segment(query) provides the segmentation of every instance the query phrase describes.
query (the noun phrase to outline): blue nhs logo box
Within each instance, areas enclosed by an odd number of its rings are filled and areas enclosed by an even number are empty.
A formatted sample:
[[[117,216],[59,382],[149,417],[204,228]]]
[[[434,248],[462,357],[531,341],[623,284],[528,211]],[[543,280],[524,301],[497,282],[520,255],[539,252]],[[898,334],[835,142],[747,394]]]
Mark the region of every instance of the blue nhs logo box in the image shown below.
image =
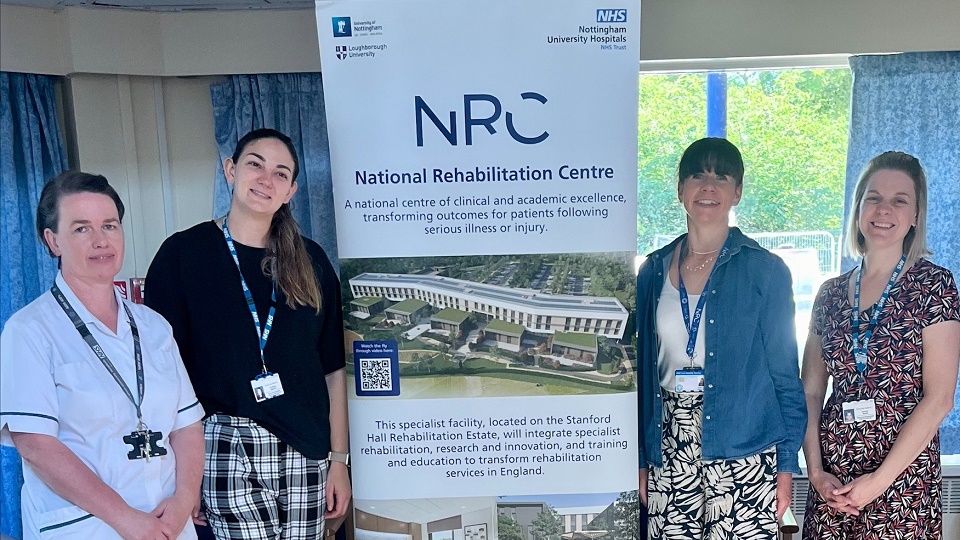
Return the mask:
[[[597,9],[596,14],[596,23],[623,23],[627,22],[627,9]]]

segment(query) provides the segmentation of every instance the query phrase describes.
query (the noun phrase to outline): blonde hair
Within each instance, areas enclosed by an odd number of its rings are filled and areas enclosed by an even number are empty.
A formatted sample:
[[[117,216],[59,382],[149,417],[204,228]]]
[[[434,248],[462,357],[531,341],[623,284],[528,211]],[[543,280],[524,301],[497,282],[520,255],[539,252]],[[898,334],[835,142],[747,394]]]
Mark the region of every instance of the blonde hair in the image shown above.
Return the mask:
[[[913,180],[916,197],[916,223],[907,234],[903,241],[903,250],[907,255],[909,261],[933,255],[927,248],[926,237],[927,190],[927,183],[925,171],[917,158],[907,153],[896,151],[887,151],[871,159],[857,181],[852,202],[852,210],[846,229],[845,250],[850,257],[861,257],[866,253],[865,239],[859,228],[860,210],[870,177],[879,170],[890,170],[902,172]]]

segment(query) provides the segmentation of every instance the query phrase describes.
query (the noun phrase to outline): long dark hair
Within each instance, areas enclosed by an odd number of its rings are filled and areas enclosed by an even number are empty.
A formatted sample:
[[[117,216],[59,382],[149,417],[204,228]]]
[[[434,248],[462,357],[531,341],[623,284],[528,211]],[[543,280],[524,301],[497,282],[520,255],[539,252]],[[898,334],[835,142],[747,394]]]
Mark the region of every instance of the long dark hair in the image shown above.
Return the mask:
[[[262,271],[272,278],[276,285],[285,296],[287,305],[295,310],[297,306],[310,306],[320,313],[322,302],[322,296],[310,257],[306,250],[299,226],[292,214],[289,203],[284,203],[273,216],[266,244],[266,252],[261,264]],[[238,163],[246,147],[252,142],[268,138],[277,140],[284,144],[291,156],[294,164],[291,182],[295,182],[299,171],[299,161],[296,149],[291,139],[286,135],[274,129],[263,128],[250,131],[238,141],[231,161]]]

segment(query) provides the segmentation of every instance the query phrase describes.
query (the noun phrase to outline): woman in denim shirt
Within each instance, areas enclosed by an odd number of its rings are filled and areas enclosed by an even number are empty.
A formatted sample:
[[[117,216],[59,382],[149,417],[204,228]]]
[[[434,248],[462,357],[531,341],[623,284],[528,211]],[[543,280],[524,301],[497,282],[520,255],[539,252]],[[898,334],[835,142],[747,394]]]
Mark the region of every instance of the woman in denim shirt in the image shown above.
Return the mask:
[[[806,423],[806,410],[799,375],[791,280],[786,264],[728,224],[729,210],[740,202],[744,168],[736,146],[721,138],[704,138],[692,144],[681,158],[678,174],[678,197],[686,212],[688,233],[650,255],[639,271],[637,293],[639,410],[642,421],[640,429],[640,493],[650,515],[649,537],[684,540],[720,537],[776,537],[778,519],[789,505],[792,474],[799,472],[798,457]]]

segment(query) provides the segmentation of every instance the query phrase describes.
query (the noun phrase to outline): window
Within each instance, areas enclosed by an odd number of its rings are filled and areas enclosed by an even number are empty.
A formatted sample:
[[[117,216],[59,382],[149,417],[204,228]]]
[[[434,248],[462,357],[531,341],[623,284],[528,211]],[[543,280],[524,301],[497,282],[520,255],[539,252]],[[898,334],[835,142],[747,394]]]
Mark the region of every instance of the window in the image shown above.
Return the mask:
[[[798,344],[805,342],[813,298],[822,281],[838,273],[850,99],[852,78],[848,68],[741,71],[727,72],[727,137],[743,151],[746,172],[743,202],[735,209],[736,224],[767,248],[777,250],[793,272]],[[699,73],[641,75],[639,117],[638,248],[642,255],[672,239],[685,229],[681,209],[676,200],[676,166],[684,147],[705,134],[707,74]],[[960,472],[960,439],[948,437],[941,448],[946,476]]]
[[[734,210],[734,221],[743,231],[783,257],[795,278],[797,343],[805,342],[813,298],[822,281],[838,273],[850,97],[852,78],[849,69],[727,71],[727,111],[726,136],[742,150],[745,164],[744,198]],[[705,134],[707,73],[640,76],[638,219],[638,248],[645,254],[671,240],[684,230],[684,216],[676,198],[676,168],[679,157],[687,145]]]

